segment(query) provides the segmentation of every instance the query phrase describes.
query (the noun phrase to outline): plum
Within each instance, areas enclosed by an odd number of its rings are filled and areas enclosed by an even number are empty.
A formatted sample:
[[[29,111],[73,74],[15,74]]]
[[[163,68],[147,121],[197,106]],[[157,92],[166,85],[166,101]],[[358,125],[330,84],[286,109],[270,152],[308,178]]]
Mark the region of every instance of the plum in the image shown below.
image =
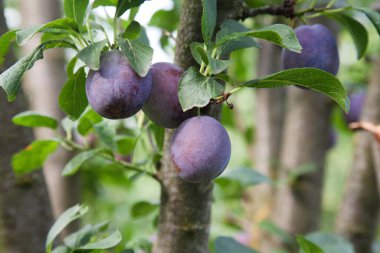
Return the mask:
[[[147,117],[152,121],[158,125],[165,128],[176,128],[185,120],[196,115],[196,109],[183,112],[183,111],[178,98],[178,89],[179,81],[183,73],[183,70],[174,64],[161,62],[152,65],[151,69],[153,81],[152,82],[152,90],[144,105],[143,110]]]
[[[284,49],[282,55],[283,69],[300,68],[308,67],[321,69],[334,75],[338,74],[339,66],[339,54],[336,39],[330,30],[324,26],[319,24],[313,25],[302,25],[295,29],[295,32],[300,43],[303,49],[301,53],[292,52]]]
[[[231,144],[230,139],[226,130],[218,121],[211,117],[207,116],[197,116],[186,120],[181,124],[174,134],[171,145],[171,157],[179,177],[190,183],[198,183],[211,180],[215,178],[223,172],[229,162],[231,154]]]
[[[97,71],[90,70],[86,82],[86,91],[89,102],[92,107],[97,113],[106,118],[113,119],[120,119],[129,117],[135,114],[142,108],[144,103],[148,97],[151,90],[152,82],[152,75],[150,72],[144,77],[140,77],[131,67],[123,53],[115,50],[101,54],[100,67]]]
[[[349,125],[351,123],[360,121],[360,118],[364,104],[366,96],[366,92],[364,91],[360,91],[349,94],[349,97],[351,105],[349,113],[345,115],[346,121]]]

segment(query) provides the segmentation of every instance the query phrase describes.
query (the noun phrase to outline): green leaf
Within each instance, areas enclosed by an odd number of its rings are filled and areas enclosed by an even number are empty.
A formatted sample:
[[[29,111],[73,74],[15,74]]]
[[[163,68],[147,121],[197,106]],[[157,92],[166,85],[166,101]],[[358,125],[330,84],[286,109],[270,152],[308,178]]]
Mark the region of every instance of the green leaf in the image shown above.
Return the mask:
[[[75,67],[77,63],[78,57],[73,57],[69,62],[66,68],[66,72],[69,78],[73,76],[74,75]]]
[[[53,243],[54,240],[65,227],[73,221],[81,217],[88,212],[88,207],[84,205],[75,205],[67,210],[62,214],[60,216],[56,222],[54,224],[50,230],[47,236],[46,245],[45,243],[46,251],[48,253],[50,253]]]
[[[232,238],[228,237],[218,237],[215,241],[215,252],[218,253],[256,253],[258,252],[241,244],[236,241]]]
[[[117,148],[117,152],[123,155],[127,155],[131,154],[134,149],[136,142],[136,138],[132,136],[129,136],[123,135],[123,137],[117,138],[116,142]]]
[[[367,31],[365,27],[359,22],[350,16],[345,14],[339,13],[328,13],[330,14],[325,14],[326,16],[335,20],[348,30],[355,44],[357,52],[357,58],[360,59],[364,56],[368,46],[369,40],[368,32]]]
[[[272,235],[288,245],[292,245],[294,244],[292,236],[273,223],[272,222],[268,220],[263,220],[265,221],[260,222],[259,227],[260,225],[260,229]]]
[[[48,157],[51,154],[57,149],[59,145],[59,141],[55,140],[36,140],[31,144],[26,147],[21,151],[12,157],[12,165],[13,169],[16,174],[23,174],[31,172],[42,167],[44,162]]]
[[[127,28],[125,32],[124,32],[122,37],[125,38],[133,40],[138,38],[142,30],[141,24],[136,21],[132,21]]]
[[[15,39],[16,35],[16,34],[18,30],[12,30],[3,34],[0,38],[0,65],[2,65],[4,61],[6,56],[8,53],[11,42]]]
[[[88,104],[85,87],[86,81],[86,75],[83,67],[78,70],[78,72],[74,76],[70,77],[62,89],[59,98],[59,106],[71,119],[75,119],[79,118],[86,108]]]
[[[21,86],[21,79],[24,73],[31,68],[32,68],[35,62],[43,58],[43,52],[44,50],[56,47],[67,47],[71,48],[73,45],[65,41],[47,41],[37,47],[31,54],[24,57],[18,61],[12,66],[5,71],[0,75],[0,86],[6,91],[8,101],[14,101],[19,90]]]
[[[74,4],[74,0],[64,0],[64,13],[67,18],[71,18],[71,19],[75,20],[74,7],[73,9]]]
[[[153,123],[150,125],[150,129],[153,133],[155,140],[157,146],[159,151],[161,151],[163,149],[165,133],[165,129]]]
[[[121,49],[124,54],[128,59],[129,62],[138,75],[142,77],[146,76],[149,71],[153,56],[153,50],[151,47],[144,44],[136,40],[121,39],[121,37],[118,41]]]
[[[93,127],[96,124],[102,121],[103,119],[100,115],[96,113],[93,109],[89,109],[84,113],[82,115],[79,119],[77,127],[78,132],[83,136],[86,136]]]
[[[209,63],[209,61],[207,53],[205,49],[201,46],[197,46],[196,49],[197,52],[200,57],[205,64],[208,65]]]
[[[106,150],[101,148],[99,149],[94,149],[87,151],[81,153],[77,155],[68,162],[65,166],[62,172],[62,176],[71,176],[75,174],[85,162],[102,152],[106,152]]]
[[[346,93],[345,89],[339,80],[333,75],[329,73],[319,69],[311,68],[296,68],[294,69],[290,69],[279,72],[260,79],[249,81],[243,84],[242,83],[242,87],[261,88],[274,88],[292,85],[297,85],[306,87],[317,91],[323,93],[327,95],[337,102],[338,105],[342,107],[344,111],[348,112],[350,107],[349,100]]]
[[[201,22],[202,32],[203,38],[206,43],[211,41],[212,36],[213,36],[216,24],[217,16],[217,5],[216,0],[202,0],[203,11],[202,16]]]
[[[240,32],[236,32],[224,37],[217,41],[216,45],[218,48],[225,43],[236,40],[246,37],[254,37],[266,40],[270,42],[278,45],[292,51],[300,53],[302,48],[292,28],[286,25],[280,24],[273,24],[275,25],[268,26],[260,29],[256,31]]]
[[[190,45],[190,47],[191,53],[196,62],[200,65],[202,64],[202,59],[203,57],[201,56],[199,51],[198,50],[199,47],[203,48],[204,44],[199,42],[192,42]]]
[[[30,111],[20,113],[13,117],[12,122],[17,125],[28,127],[47,127],[53,129],[57,129],[58,125],[58,124],[57,120],[53,118],[48,116],[42,115],[38,113]]]
[[[103,144],[104,144],[109,148],[112,150],[116,150],[117,147],[114,139],[115,133],[114,129],[110,127],[108,122],[101,122],[93,126],[95,134]]]
[[[355,10],[359,11],[365,14],[372,23],[376,29],[380,36],[380,13],[378,13],[378,12],[368,8],[359,7],[355,7]]]
[[[95,0],[92,6],[93,10],[94,9],[101,6],[112,6],[116,7],[117,5],[118,0]]]
[[[17,31],[16,34],[16,40],[18,45],[23,45],[30,40],[33,36],[39,32],[43,32],[46,31],[51,32],[52,30],[50,29],[59,29],[59,31],[63,32],[65,31],[69,33],[72,32],[76,32],[78,31],[78,27],[74,20],[73,20],[69,18],[62,18],[47,23],[43,25],[39,25],[35,26],[22,30]]]
[[[175,9],[171,9],[173,10],[160,10],[153,14],[150,21],[148,25],[157,27],[163,29],[167,31],[172,32],[176,30],[179,22],[179,14],[177,10]]]
[[[87,244],[86,245],[79,248],[77,249],[82,250],[93,250],[100,249],[98,250],[104,249],[108,249],[116,246],[121,242],[122,238],[122,237],[121,233],[117,230],[115,231],[107,237],[97,241]]]
[[[263,183],[268,183],[271,181],[269,178],[255,170],[247,168],[238,168],[240,169],[236,169],[232,170],[216,179],[216,183],[218,183],[224,181],[235,181],[239,183],[242,187],[247,187],[257,185]]]
[[[210,55],[209,57],[209,64],[211,68],[212,74],[216,75],[226,70],[229,66],[231,62],[228,60],[221,60],[213,58]]]
[[[255,48],[260,48],[260,46],[253,38],[249,37],[243,37],[238,39],[229,41],[223,44],[222,45],[222,46],[218,48],[218,54],[224,56],[225,56],[234,51],[246,48],[257,47]],[[237,21],[233,20],[227,20],[223,22],[219,31],[216,35],[216,40],[217,42],[225,37],[226,37],[237,32],[247,32],[250,30]]]
[[[145,217],[154,212],[157,210],[158,210],[159,205],[144,201],[142,201],[133,205],[131,209],[131,216],[134,218],[140,218]]]
[[[304,253],[325,253],[324,251],[315,244],[312,242],[308,240],[304,237],[299,235],[298,237],[297,235],[297,242],[301,249],[301,252]]]
[[[64,3],[64,8],[65,16],[75,21],[79,28],[80,30],[83,25],[84,25],[85,19],[87,15],[87,9],[89,4],[89,0],[65,0]]]
[[[132,8],[134,8],[140,6],[143,2],[144,4],[144,0],[118,0],[118,2],[116,10],[116,17],[120,17],[122,15],[128,10]]]
[[[102,222],[94,225],[90,224],[83,227],[79,230],[71,234],[64,238],[64,244],[71,249],[76,250],[81,247],[84,246],[95,239],[96,236],[100,237],[110,225],[110,222],[106,221],[108,222]]]
[[[103,41],[96,42],[83,49],[78,53],[77,57],[85,63],[89,68],[93,70],[97,70],[99,69],[100,61],[100,56],[103,49],[106,45],[107,44],[107,40],[101,40]]]
[[[315,233],[308,234],[305,238],[309,241],[317,245],[322,249],[324,253],[333,253],[337,252],[342,253],[355,253],[354,249],[352,245],[349,241],[342,237],[334,234],[322,232],[313,232]]]
[[[62,246],[60,246],[56,248],[51,252],[54,253],[70,253],[70,249],[66,247]]]
[[[206,77],[200,74],[196,67],[191,67],[184,73],[180,80],[178,93],[179,99],[181,105],[183,110],[186,111],[194,107],[204,107],[209,103],[210,99],[220,95],[224,92],[224,86],[211,77]]]

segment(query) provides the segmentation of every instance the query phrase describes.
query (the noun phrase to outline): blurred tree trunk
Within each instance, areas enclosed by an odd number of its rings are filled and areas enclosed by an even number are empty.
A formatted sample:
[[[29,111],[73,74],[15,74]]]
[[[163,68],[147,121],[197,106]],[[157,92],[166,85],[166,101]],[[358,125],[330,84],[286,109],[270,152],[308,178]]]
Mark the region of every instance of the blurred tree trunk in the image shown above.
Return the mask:
[[[44,252],[44,247],[45,239],[52,222],[49,199],[42,173],[40,170],[25,176],[16,177],[12,171],[11,161],[12,155],[24,148],[33,140],[33,134],[31,130],[24,127],[15,126],[11,121],[12,117],[18,113],[27,110],[27,104],[24,96],[21,92],[13,103],[8,103],[5,94],[1,88],[0,95],[0,106],[1,110],[0,117],[0,175],[0,209],[1,251],[8,253],[39,253]],[[4,15],[4,5],[3,0],[0,0],[0,34],[7,32],[7,27]],[[3,71],[13,63],[15,58],[10,53],[0,71]]]
[[[350,240],[354,245],[356,252],[372,252],[371,245],[376,234],[379,206],[379,193],[378,189],[380,182],[375,180],[379,177],[380,170],[379,155],[380,148],[378,143],[372,134],[365,132],[359,132],[355,137],[355,146],[356,144],[354,159],[350,176],[347,183],[343,202],[340,212],[337,217],[337,232]],[[376,124],[380,124],[380,59],[375,64],[367,95],[367,100],[364,107],[361,121]]]
[[[158,253],[204,253],[209,252],[208,247],[209,231],[211,212],[213,181],[199,184],[194,184],[188,183],[182,180],[177,176],[170,157],[170,145],[174,130],[166,130],[165,136],[164,155],[160,171],[161,187],[161,199],[160,214],[158,228],[158,237],[153,252]],[[176,64],[186,69],[195,64],[190,52],[189,44],[194,41],[202,41],[201,23],[202,7],[200,0],[184,0],[182,3],[182,11],[180,24],[177,39],[175,59]],[[218,0],[218,24],[227,18],[236,16],[236,13],[241,11],[241,3],[238,1]],[[220,117],[219,109],[209,113],[213,116]]]
[[[24,88],[28,96],[31,109],[40,113],[54,117],[61,120],[64,116],[58,106],[58,99],[61,88],[66,80],[64,54],[63,49],[55,49],[44,52],[44,60],[37,62],[33,68],[27,72],[23,79]],[[47,184],[54,217],[56,218],[69,207],[80,201],[80,194],[79,179],[77,176],[71,177],[62,177],[61,172],[67,161],[71,158],[72,154],[61,148],[47,160],[44,166],[44,174]],[[42,24],[60,17],[60,11],[61,1],[57,0],[44,0],[24,1],[19,1],[21,10],[23,26],[27,27],[35,25]],[[54,132],[49,129],[43,128],[35,129],[36,138],[43,139],[54,137]],[[30,53],[39,43],[39,35],[23,47],[24,54]]]
[[[280,89],[256,89],[256,114],[255,151],[254,155],[255,167],[261,173],[273,179],[277,177],[281,146],[284,119],[285,107],[286,89],[278,88]],[[263,184],[252,189],[250,193],[252,200],[249,204],[252,211],[252,219],[253,223],[251,232],[253,241],[253,246],[257,248],[262,241],[262,234],[259,226],[260,222],[268,218],[273,204],[273,199],[275,191],[273,185]],[[259,52],[257,71],[258,77],[265,76],[282,70],[281,61],[281,48],[271,43],[265,42]]]

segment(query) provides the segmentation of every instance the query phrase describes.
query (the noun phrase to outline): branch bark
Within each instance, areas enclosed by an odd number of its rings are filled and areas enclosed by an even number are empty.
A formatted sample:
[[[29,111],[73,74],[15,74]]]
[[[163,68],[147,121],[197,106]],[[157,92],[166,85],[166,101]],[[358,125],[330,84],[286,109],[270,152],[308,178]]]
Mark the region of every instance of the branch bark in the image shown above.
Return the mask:
[[[61,88],[66,80],[66,76],[64,66],[65,62],[63,49],[55,49],[44,52],[44,60],[37,62],[33,68],[26,73],[23,79],[23,85],[24,89],[28,95],[29,102],[31,109],[40,113],[49,115],[60,120],[65,116],[58,106],[58,99]],[[43,171],[48,187],[50,199],[54,216],[56,218],[69,207],[80,201],[80,187],[79,176],[69,177],[61,177],[61,171],[65,165],[72,156],[72,154],[61,147],[57,152],[52,155],[45,163]],[[42,24],[60,17],[60,0],[36,0],[32,1],[19,1],[22,14],[22,21],[24,26],[28,27],[33,25]],[[43,139],[55,137],[55,133],[49,129],[43,128],[39,128],[35,130],[35,135],[37,139]],[[23,54],[30,53],[39,43],[40,37],[36,36],[37,37],[23,47]]]
[[[371,245],[376,234],[379,206],[379,188],[380,181],[376,181],[380,174],[379,151],[380,151],[379,144],[371,133],[365,132],[359,132],[355,137],[356,144],[354,160],[350,176],[347,183],[343,203],[337,221],[336,231],[350,240],[354,245],[356,252],[372,252]],[[366,101],[361,119],[363,121],[375,124],[380,124],[380,60],[378,60],[374,67]]]
[[[52,223],[52,219],[48,195],[41,171],[38,171],[25,176],[16,177],[12,171],[11,161],[12,155],[19,151],[29,144],[33,139],[32,131],[24,127],[19,127],[13,124],[11,120],[13,116],[27,109],[26,101],[24,96],[21,92],[14,103],[8,103],[4,92],[0,90],[0,106],[1,110],[0,117],[0,175],[0,211],[1,233],[1,246],[3,251],[9,253],[21,253],[25,252],[36,253],[44,252],[44,246],[45,238]],[[3,0],[0,0],[0,34],[6,33],[7,29],[6,21],[4,15],[4,7]],[[9,54],[4,65],[2,66],[1,71],[10,66],[14,59],[13,55]]]
[[[158,237],[154,249],[154,253],[207,253],[210,221],[211,217],[211,209],[213,182],[208,182],[200,184],[191,184],[179,179],[176,173],[170,157],[170,145],[174,130],[166,130],[165,137],[164,153],[162,166],[159,172],[161,181],[161,198],[160,215],[158,229]],[[182,11],[180,25],[178,31],[175,59],[176,64],[185,69],[196,64],[191,55],[189,48],[190,43],[196,41],[202,41],[202,34],[200,25],[202,6],[200,0],[184,0],[182,4]],[[218,23],[220,24],[223,20],[236,16],[236,12],[242,12],[240,1],[218,0]],[[219,116],[219,110],[212,109],[209,113],[217,117]]]

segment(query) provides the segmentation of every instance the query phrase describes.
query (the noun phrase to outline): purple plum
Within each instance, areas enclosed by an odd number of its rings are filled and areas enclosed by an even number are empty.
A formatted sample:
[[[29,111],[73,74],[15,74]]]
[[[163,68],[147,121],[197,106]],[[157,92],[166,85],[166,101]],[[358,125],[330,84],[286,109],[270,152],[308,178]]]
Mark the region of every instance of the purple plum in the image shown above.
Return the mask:
[[[188,182],[197,183],[208,181],[214,179],[223,172],[229,162],[231,154],[231,144],[230,139],[226,130],[218,121],[211,117],[207,116],[198,116],[185,120],[175,132],[171,145],[171,157],[180,178],[181,178]]]
[[[183,73],[183,70],[174,64],[161,62],[152,65],[151,70],[153,79],[152,84],[152,90],[144,105],[143,110],[147,117],[159,126],[166,128],[176,128],[185,120],[196,115],[196,109],[183,112],[183,111],[178,98],[178,89],[179,81]]]
[[[97,113],[106,118],[113,119],[120,119],[127,118],[137,113],[142,108],[144,103],[148,97],[151,90],[152,82],[152,75],[150,72],[144,77],[140,77],[132,68],[128,62],[127,58],[119,51],[110,51],[101,55],[100,64],[100,68],[96,71],[90,70],[86,83],[86,91],[89,102],[92,107]]]
[[[366,97],[366,92],[364,91],[358,91],[360,92],[351,93],[349,96],[350,101],[351,105],[349,113],[344,117],[346,117],[346,121],[349,125],[351,123],[360,121],[360,118],[364,104]]]
[[[338,74],[339,66],[339,55],[336,38],[328,28],[319,24],[313,25],[302,25],[295,29],[295,32],[300,43],[303,49],[301,53],[292,52],[284,49],[282,55],[283,65],[283,69],[300,68],[308,67],[321,69],[334,75]]]

